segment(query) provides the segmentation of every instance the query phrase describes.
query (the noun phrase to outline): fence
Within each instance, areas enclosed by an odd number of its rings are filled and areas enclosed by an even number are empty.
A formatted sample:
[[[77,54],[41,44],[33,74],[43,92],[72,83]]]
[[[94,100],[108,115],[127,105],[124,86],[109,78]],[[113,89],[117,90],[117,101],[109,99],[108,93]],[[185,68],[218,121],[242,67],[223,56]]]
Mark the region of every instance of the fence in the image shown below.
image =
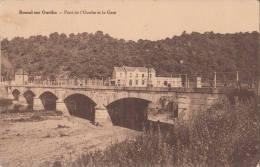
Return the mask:
[[[169,77],[165,77],[165,84],[157,84],[158,82],[154,80],[153,85],[146,85],[146,87],[161,87],[168,88],[172,87],[181,88],[217,88],[221,87],[234,88],[257,88],[257,83],[256,79],[252,78],[248,74],[239,72],[216,72],[212,73],[188,74],[176,74]],[[43,86],[66,87],[88,87],[92,88],[99,87],[111,87],[115,88],[122,87],[127,87],[125,86],[119,86],[112,84],[112,80],[108,79],[94,79],[90,78],[84,79],[80,79],[74,78],[76,79],[70,79],[48,80],[36,80],[29,82],[17,83],[14,81],[5,81],[0,84],[5,85],[28,85],[35,86],[39,85]],[[160,81],[161,83],[161,78]]]

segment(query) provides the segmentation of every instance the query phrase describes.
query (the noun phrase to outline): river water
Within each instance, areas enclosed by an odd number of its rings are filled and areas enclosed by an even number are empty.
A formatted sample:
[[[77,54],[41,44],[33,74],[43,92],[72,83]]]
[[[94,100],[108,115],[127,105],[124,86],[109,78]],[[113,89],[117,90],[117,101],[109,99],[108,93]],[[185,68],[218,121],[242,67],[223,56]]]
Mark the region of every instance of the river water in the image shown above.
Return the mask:
[[[0,99],[0,112],[4,112],[11,111],[9,112],[16,111],[22,111],[31,110],[31,106],[27,105],[22,105],[17,102],[17,101],[9,99]]]
[[[132,111],[127,115],[126,111],[128,111],[124,106],[123,109],[121,107],[117,106],[114,110],[115,113],[111,114],[110,112],[110,114],[112,121],[115,126],[119,126],[139,131],[142,131],[145,125],[145,129],[149,131],[151,130],[151,128],[156,131],[157,131],[159,125],[161,130],[162,131],[167,132],[172,131],[173,127],[173,125],[171,124],[160,122],[148,120],[147,118],[143,117],[145,115],[141,114],[135,114],[137,113],[141,113],[141,110],[142,112],[144,106],[135,104],[136,107],[132,108]],[[27,104],[22,105],[15,100],[7,99],[0,99],[0,113],[8,113],[8,112],[12,113],[21,112],[27,112],[32,111],[32,106]],[[122,117],[118,118],[114,116],[117,113],[125,115],[126,116]],[[129,114],[133,114],[136,118],[134,119],[129,116]],[[126,112],[121,112],[124,111]],[[128,119],[123,119],[126,118]]]

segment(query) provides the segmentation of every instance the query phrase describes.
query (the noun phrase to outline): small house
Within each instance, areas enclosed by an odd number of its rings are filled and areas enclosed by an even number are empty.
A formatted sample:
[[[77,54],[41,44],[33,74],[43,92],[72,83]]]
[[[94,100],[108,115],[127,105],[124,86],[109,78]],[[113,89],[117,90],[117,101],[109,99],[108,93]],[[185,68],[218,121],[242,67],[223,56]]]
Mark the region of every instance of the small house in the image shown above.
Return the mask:
[[[15,76],[14,83],[17,84],[23,85],[26,84],[24,85],[28,84],[29,78],[29,76],[27,72],[22,69],[18,69],[15,73]]]

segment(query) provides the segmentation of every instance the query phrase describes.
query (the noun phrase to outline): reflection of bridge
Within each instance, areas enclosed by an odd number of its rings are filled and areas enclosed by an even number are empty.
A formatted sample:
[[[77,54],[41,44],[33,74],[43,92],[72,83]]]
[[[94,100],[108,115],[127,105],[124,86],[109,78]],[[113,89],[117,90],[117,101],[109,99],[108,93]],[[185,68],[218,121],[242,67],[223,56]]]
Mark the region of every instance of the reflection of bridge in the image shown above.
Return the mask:
[[[144,104],[143,111],[149,102],[156,105],[160,103],[160,99],[165,98],[165,97],[170,101],[178,104],[178,117],[182,119],[188,119],[189,113],[193,110],[201,108],[204,105],[209,106],[222,95],[221,90],[215,89],[208,89],[196,88],[192,89],[178,88],[127,88],[119,88],[108,86],[83,87],[81,86],[67,86],[21,85],[6,85],[7,91],[9,96],[20,102],[26,102],[32,105],[33,110],[40,110],[48,108],[47,103],[54,108],[63,112],[64,115],[70,115],[77,110],[81,110],[80,116],[92,115],[93,121],[103,124],[107,123],[111,123],[111,114],[107,111],[113,107],[122,107],[126,110],[134,105],[140,106],[142,102]],[[130,102],[126,99],[135,99],[137,103]],[[125,102],[119,105],[120,101],[124,101]],[[118,105],[112,105],[117,103]]]

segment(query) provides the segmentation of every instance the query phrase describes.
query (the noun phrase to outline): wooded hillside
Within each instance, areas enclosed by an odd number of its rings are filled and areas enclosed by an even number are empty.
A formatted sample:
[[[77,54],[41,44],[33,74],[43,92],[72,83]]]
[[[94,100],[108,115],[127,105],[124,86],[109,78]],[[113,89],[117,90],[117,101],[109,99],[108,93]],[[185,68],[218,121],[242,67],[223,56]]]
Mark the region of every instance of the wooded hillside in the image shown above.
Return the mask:
[[[208,32],[203,34],[195,32],[188,34],[184,33],[180,36],[175,36],[161,40],[155,41],[145,40],[131,41],[126,41],[123,39],[116,39],[98,30],[95,34],[86,33],[72,34],[68,36],[56,32],[49,35],[49,37],[39,35],[27,38],[17,37],[10,40],[4,39],[2,42],[2,55],[10,60],[14,68],[23,68],[32,73],[37,72],[44,76],[48,76],[68,71],[73,75],[80,77],[108,77],[112,75],[113,66],[120,66],[124,65],[131,66],[149,66],[154,67],[158,75],[165,76],[169,76],[173,73],[201,73],[217,71],[226,72],[239,70],[247,73],[251,76],[255,75],[257,62],[258,36],[258,32],[247,33],[223,34]]]

